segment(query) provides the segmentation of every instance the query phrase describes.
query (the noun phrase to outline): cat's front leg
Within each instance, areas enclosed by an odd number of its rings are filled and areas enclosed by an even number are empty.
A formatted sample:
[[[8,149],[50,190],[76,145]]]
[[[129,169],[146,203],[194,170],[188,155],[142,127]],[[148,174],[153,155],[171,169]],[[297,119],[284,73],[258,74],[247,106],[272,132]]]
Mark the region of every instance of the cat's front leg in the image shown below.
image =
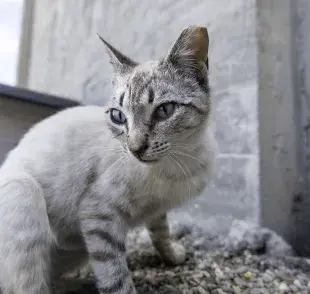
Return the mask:
[[[176,265],[180,264],[184,262],[186,258],[186,254],[185,249],[182,245],[177,243],[172,240],[170,236],[169,227],[166,214],[163,214],[149,222],[147,225],[148,230],[153,244],[156,249],[164,262],[169,265]]]
[[[112,210],[98,211],[90,211],[88,208],[88,213],[83,212],[83,216],[81,219],[81,226],[89,256],[89,260],[93,270],[99,292],[102,294],[135,294],[136,292],[132,279],[130,275],[126,260],[126,253],[125,244],[127,228],[120,216]]]

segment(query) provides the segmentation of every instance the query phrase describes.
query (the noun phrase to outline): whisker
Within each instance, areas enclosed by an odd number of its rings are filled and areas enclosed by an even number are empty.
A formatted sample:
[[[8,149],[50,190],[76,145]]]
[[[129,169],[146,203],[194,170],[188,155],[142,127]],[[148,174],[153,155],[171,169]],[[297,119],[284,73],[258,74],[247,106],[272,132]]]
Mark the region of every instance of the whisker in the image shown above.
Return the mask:
[[[115,161],[114,162],[111,166],[106,169],[105,172],[113,167],[113,166],[124,158],[126,157],[124,156],[123,156],[119,158]]]
[[[172,157],[172,154],[169,155],[172,161],[177,164],[184,174],[187,180],[189,189],[189,196],[188,196],[190,199],[190,191],[191,189],[190,190],[191,185],[190,187],[190,182],[189,178],[187,174],[180,164]]]
[[[181,144],[177,143],[179,144],[175,144],[173,145],[184,146],[197,147],[196,144],[192,144],[182,143]]]
[[[189,146],[193,146],[195,145],[190,145],[186,146],[188,145],[185,145],[181,144],[183,145],[177,144],[178,145],[173,145],[173,147],[180,148],[184,148],[191,151],[196,152],[198,151],[193,148],[187,147]]]
[[[176,150],[177,151],[171,151],[171,153],[179,154],[185,156],[189,157],[196,160],[197,161],[204,166],[207,167],[207,166],[206,164],[195,157],[186,153],[184,153],[180,151]]]
[[[176,159],[182,164],[183,164],[184,168],[186,168],[189,173],[190,177],[192,174],[192,173],[190,169],[186,164],[185,162],[184,164],[184,160],[183,162],[180,157],[179,157],[173,153],[173,155],[171,152],[171,156],[172,156]]]
[[[188,134],[185,135],[187,136],[180,137],[182,138],[178,138],[177,140],[174,140],[177,142],[181,140],[183,140],[193,135],[199,131],[204,125],[203,123],[202,125],[201,125],[196,129],[192,132]]]
[[[163,158],[162,156],[162,160],[163,160],[168,163],[169,163],[168,159],[169,159],[167,153]],[[169,164],[168,164],[167,168],[169,168]]]
[[[123,149],[100,149],[100,151],[108,152],[121,153],[125,153],[125,150]]]
[[[176,163],[172,160],[174,159],[168,154],[170,153],[166,154],[163,158],[168,164],[167,168],[168,168],[170,173],[170,169],[169,167],[171,166],[170,163],[171,161],[174,165]],[[177,182],[181,182],[180,181],[179,177],[177,173],[174,174],[177,180]]]

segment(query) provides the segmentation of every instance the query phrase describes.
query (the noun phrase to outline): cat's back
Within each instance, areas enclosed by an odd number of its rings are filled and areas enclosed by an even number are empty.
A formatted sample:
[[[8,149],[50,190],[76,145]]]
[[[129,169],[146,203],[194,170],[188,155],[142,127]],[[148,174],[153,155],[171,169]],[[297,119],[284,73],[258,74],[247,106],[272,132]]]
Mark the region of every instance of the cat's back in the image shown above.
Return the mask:
[[[79,106],[61,111],[39,122],[30,128],[27,133],[23,136],[18,144],[13,150],[9,152],[0,170],[27,169],[36,170],[44,170],[43,166],[50,167],[57,163],[58,166],[65,165],[75,157],[78,161],[77,155],[82,160],[83,155],[90,154],[96,145],[94,141],[101,137],[109,137],[105,121],[105,108],[97,106]],[[86,149],[88,151],[83,154]]]
[[[102,132],[106,125],[105,123],[105,113],[106,109],[104,107],[94,106],[77,106],[67,109],[63,110],[42,120],[31,127],[28,131],[21,139],[18,145],[19,146],[31,143],[41,140],[41,141],[46,140],[47,136],[49,138],[61,139],[62,137],[66,137],[71,134],[72,135],[78,132],[83,133],[89,133]],[[73,141],[67,140],[63,140],[67,143]],[[80,137],[71,137],[75,140]]]

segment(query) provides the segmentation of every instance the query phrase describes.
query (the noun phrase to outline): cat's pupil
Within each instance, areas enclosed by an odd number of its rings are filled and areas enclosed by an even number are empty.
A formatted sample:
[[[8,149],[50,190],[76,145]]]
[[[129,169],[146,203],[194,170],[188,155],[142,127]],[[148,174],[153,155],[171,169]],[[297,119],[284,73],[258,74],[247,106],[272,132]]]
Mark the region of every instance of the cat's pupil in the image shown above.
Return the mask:
[[[173,114],[175,108],[175,104],[173,103],[168,103],[159,107],[156,112],[156,116],[160,119],[164,119],[167,118]]]
[[[112,109],[111,112],[111,119],[114,123],[118,124],[122,124],[126,123],[126,118],[124,114],[120,111],[116,109]]]
[[[163,119],[167,114],[167,109],[166,108],[168,107],[164,106],[161,106],[159,110],[159,114]]]

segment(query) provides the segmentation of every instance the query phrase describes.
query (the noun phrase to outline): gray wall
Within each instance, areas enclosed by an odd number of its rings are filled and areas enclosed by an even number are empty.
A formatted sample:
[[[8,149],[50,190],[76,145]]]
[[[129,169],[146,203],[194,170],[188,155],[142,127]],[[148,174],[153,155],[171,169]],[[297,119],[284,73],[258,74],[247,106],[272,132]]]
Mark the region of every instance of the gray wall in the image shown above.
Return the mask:
[[[7,98],[0,95],[0,166],[9,151],[17,144],[21,137],[33,124],[46,117],[56,112],[56,110],[52,108],[46,106],[38,105],[14,99]]]
[[[309,31],[310,23],[310,2],[306,0],[259,0],[257,4],[258,40],[259,87],[258,94],[260,158],[260,188],[261,220],[263,225],[275,230],[287,239],[294,247],[298,253],[310,256],[310,178],[309,174],[310,138],[309,126],[310,118],[310,39]]]
[[[218,162],[218,170],[214,188],[207,190],[203,198],[191,207],[191,215],[200,216],[205,219],[215,214],[220,218],[230,216],[258,220],[259,207],[258,200],[258,153],[257,130],[257,50],[255,32],[256,28],[255,7],[255,0],[184,0],[180,1],[166,0],[153,1],[123,0],[104,1],[100,0],[40,0],[35,3],[28,85],[29,88],[75,99],[88,103],[103,104],[111,94],[110,82],[109,78],[111,73],[106,52],[96,34],[97,32],[128,55],[141,62],[164,55],[185,26],[196,24],[200,24],[208,27],[210,36],[210,54],[211,84],[213,88],[214,128],[219,144],[220,154]]]
[[[295,197],[295,209],[294,214],[296,233],[294,240],[294,244],[301,252],[310,256],[310,236],[309,232],[310,228],[310,36],[309,32],[310,22],[310,2],[307,0],[297,0],[294,10],[294,34],[293,44],[297,44],[293,47],[296,49],[294,62],[295,86],[295,93],[297,102],[295,114],[297,118],[298,132],[300,148],[301,148],[298,159],[302,181],[299,197]]]
[[[294,115],[295,102],[294,98],[293,61],[294,46],[292,46],[293,29],[293,22],[291,4],[291,0],[284,0],[280,3],[276,0],[258,1],[258,19],[259,29],[258,33],[259,63],[259,101],[258,105],[260,125],[260,137],[261,181],[260,185],[261,191],[261,212],[263,223],[269,227],[275,229],[289,240],[291,236],[292,223],[292,199],[297,187],[297,180],[299,176],[297,159],[298,147],[295,143],[298,135]]]
[[[293,208],[292,212],[293,226],[292,242],[300,253],[310,256],[310,236],[309,232],[310,224],[310,37],[309,33],[310,21],[310,2],[306,0],[297,0],[292,7],[293,13],[293,37],[292,42],[294,50],[293,60],[294,90],[294,99],[295,103],[294,116],[294,120],[297,127],[297,139],[296,141],[298,153],[297,158],[299,176],[298,183],[298,189],[295,193],[293,199]]]

